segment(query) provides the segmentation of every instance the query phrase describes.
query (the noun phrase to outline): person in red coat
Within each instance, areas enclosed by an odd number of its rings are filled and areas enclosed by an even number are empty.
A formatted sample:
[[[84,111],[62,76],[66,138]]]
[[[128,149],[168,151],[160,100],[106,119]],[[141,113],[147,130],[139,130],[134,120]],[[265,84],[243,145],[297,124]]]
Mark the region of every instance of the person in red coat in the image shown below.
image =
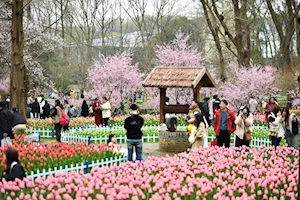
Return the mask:
[[[92,107],[94,114],[95,119],[95,123],[98,127],[101,123],[102,126],[104,126],[104,120],[103,120],[101,107],[102,105],[98,98],[96,98],[94,103],[93,103]]]
[[[227,107],[228,103],[226,100],[221,100],[220,103],[220,109],[216,111],[214,121],[214,132],[216,133],[217,139],[217,144],[220,148],[224,143],[226,148],[229,148],[230,144],[230,136],[236,129],[235,119],[236,119],[234,112],[232,111]]]
[[[264,109],[265,117],[265,121],[268,122],[269,122],[268,117],[272,112],[273,112],[274,108],[278,106],[278,104],[275,99],[276,98],[272,97],[269,99],[269,101],[266,105]]]

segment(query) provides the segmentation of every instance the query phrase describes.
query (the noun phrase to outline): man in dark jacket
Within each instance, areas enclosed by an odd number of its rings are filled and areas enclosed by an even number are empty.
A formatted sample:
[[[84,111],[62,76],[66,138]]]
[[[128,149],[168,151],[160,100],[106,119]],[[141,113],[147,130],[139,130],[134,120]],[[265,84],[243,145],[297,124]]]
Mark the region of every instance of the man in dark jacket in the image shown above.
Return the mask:
[[[50,117],[50,105],[47,100],[45,100],[45,104],[42,109],[43,109],[43,118],[45,119]]]
[[[204,100],[204,102],[202,104],[201,111],[203,115],[208,123],[209,127],[211,123],[210,124],[209,115],[209,108],[208,103],[209,105],[209,99],[210,101],[209,97],[205,97]]]
[[[130,116],[127,118],[126,118],[124,127],[126,130],[128,154],[128,159],[129,161],[133,161],[133,147],[135,147],[136,155],[136,160],[138,160],[142,161],[142,137],[143,133],[142,133],[141,129],[144,123],[144,119],[140,116],[138,114],[138,108],[136,104],[132,104],[130,107],[131,111],[131,116]]]
[[[34,103],[31,104],[31,107],[34,119],[35,118],[39,118],[40,116],[40,106],[38,101],[36,97]]]
[[[12,139],[14,139],[14,136],[12,130],[12,126],[13,116],[11,112],[7,109],[6,102],[0,102],[0,140],[8,136]]]

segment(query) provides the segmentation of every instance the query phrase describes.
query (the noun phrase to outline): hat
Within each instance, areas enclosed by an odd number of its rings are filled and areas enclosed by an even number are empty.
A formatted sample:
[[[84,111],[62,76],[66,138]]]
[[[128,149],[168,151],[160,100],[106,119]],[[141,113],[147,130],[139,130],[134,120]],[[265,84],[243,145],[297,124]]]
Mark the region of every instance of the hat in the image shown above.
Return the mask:
[[[137,110],[138,108],[139,107],[135,104],[132,104],[130,107],[131,110]]]
[[[0,107],[5,108],[7,104],[5,104],[7,103],[3,101],[1,102],[0,103]]]
[[[268,115],[268,120],[270,121],[274,121],[276,118],[275,114],[272,112]]]

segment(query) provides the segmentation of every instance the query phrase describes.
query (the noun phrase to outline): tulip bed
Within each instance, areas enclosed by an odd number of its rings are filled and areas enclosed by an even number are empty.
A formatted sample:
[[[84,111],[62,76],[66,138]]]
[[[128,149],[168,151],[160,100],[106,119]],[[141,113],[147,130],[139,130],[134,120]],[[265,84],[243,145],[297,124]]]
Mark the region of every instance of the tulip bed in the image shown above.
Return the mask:
[[[143,199],[159,200],[164,199],[168,200],[193,199],[197,200],[204,199],[230,199],[234,200],[243,199],[289,199],[294,200],[298,199],[297,186],[299,182],[299,153],[292,148],[282,147],[278,147],[276,151],[272,147],[269,151],[264,147],[258,149],[234,148],[228,149],[215,147],[213,148],[196,150],[189,153],[183,153],[170,157],[159,158],[153,157],[146,162],[127,163],[123,163],[119,166],[114,166],[99,168],[93,168],[90,174],[77,173],[73,172],[67,176],[62,174],[56,177],[38,178],[35,181],[31,180],[26,180],[27,189],[23,181],[9,182],[0,183],[2,199],[37,199],[41,200],[46,199],[62,199],[66,200],[77,199],[92,199],[101,200],[105,199],[112,200],[130,199],[134,200]]]
[[[125,136],[126,134],[126,130],[124,129],[112,129],[114,130],[110,130],[92,131],[91,130],[75,132],[76,135],[84,136],[99,137],[107,137],[111,134],[115,134],[117,136]],[[252,135],[253,137],[260,138],[264,138],[268,139],[269,138],[268,133],[269,132],[268,129],[262,129],[254,128]],[[154,128],[153,129],[149,129],[143,130],[143,135],[158,135],[159,132],[158,129]],[[215,135],[214,131],[211,127],[209,130],[209,135]]]
[[[46,172],[49,168],[54,169],[55,167],[59,169],[60,166],[64,167],[66,166],[70,167],[72,165],[84,163],[87,161],[90,163],[93,161],[120,156],[115,154],[111,151],[107,150],[107,145],[103,143],[104,144],[96,144],[88,145],[85,143],[68,144],[60,143],[53,143],[48,145],[28,144],[20,142],[24,140],[24,136],[16,136],[16,142],[13,143],[14,147],[19,153],[19,157],[21,162],[27,173],[34,172],[41,171],[45,168]],[[5,166],[5,162],[4,153],[0,155],[0,171],[2,172]],[[6,147],[1,147],[0,151],[5,153]]]
[[[52,119],[48,118],[49,119],[28,119],[27,122],[27,128],[30,129],[51,129],[53,128]],[[71,118],[69,126],[72,128],[83,127],[91,126],[95,125],[94,121],[94,117],[88,117],[86,118],[82,117],[78,117],[74,118]],[[143,115],[144,119],[144,125],[147,126],[158,126],[159,124],[159,116],[155,115]],[[127,116],[119,116],[117,117],[111,118],[109,121],[109,126],[123,126],[125,120]],[[256,115],[255,118],[254,125],[261,125],[267,126],[267,125],[264,121],[264,115]],[[186,125],[185,117],[177,117],[177,126],[182,125],[180,126]]]
[[[126,134],[126,131],[123,129],[114,129],[116,130],[112,130],[92,131],[82,131],[76,132],[73,134],[80,136],[87,136],[85,137],[91,136],[91,138],[94,138],[107,137],[111,134],[115,134],[117,137],[117,143],[121,142],[120,141],[120,139],[118,137],[127,135]],[[269,131],[268,129],[264,129],[254,128],[252,133],[252,137],[258,138],[261,139],[268,139],[269,141],[269,134],[268,136]],[[151,136],[156,135],[157,137],[159,132],[158,129],[147,129],[142,131],[144,136],[150,135]],[[215,135],[214,131],[211,127],[208,132],[209,135]],[[282,139],[280,143],[281,146],[284,146],[286,143],[285,139]],[[156,139],[149,139],[149,142],[158,142],[158,140]],[[235,134],[232,134],[231,137],[232,141],[235,136]]]

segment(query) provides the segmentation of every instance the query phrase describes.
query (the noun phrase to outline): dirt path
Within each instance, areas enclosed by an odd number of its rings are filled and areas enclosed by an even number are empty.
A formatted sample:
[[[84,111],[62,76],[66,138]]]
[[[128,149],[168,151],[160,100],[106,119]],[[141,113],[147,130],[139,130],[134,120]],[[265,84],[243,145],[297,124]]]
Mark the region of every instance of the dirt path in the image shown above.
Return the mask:
[[[159,143],[143,143],[143,158],[144,160],[148,160],[149,155],[150,156],[163,157],[167,155],[172,156],[176,154],[174,153],[172,153],[160,151],[158,150],[159,146]],[[55,141],[55,139],[46,139],[45,138],[41,139],[41,141],[42,144],[47,144],[54,143]],[[119,144],[116,146],[121,147],[122,147],[126,148],[127,146],[124,142],[123,144]]]

